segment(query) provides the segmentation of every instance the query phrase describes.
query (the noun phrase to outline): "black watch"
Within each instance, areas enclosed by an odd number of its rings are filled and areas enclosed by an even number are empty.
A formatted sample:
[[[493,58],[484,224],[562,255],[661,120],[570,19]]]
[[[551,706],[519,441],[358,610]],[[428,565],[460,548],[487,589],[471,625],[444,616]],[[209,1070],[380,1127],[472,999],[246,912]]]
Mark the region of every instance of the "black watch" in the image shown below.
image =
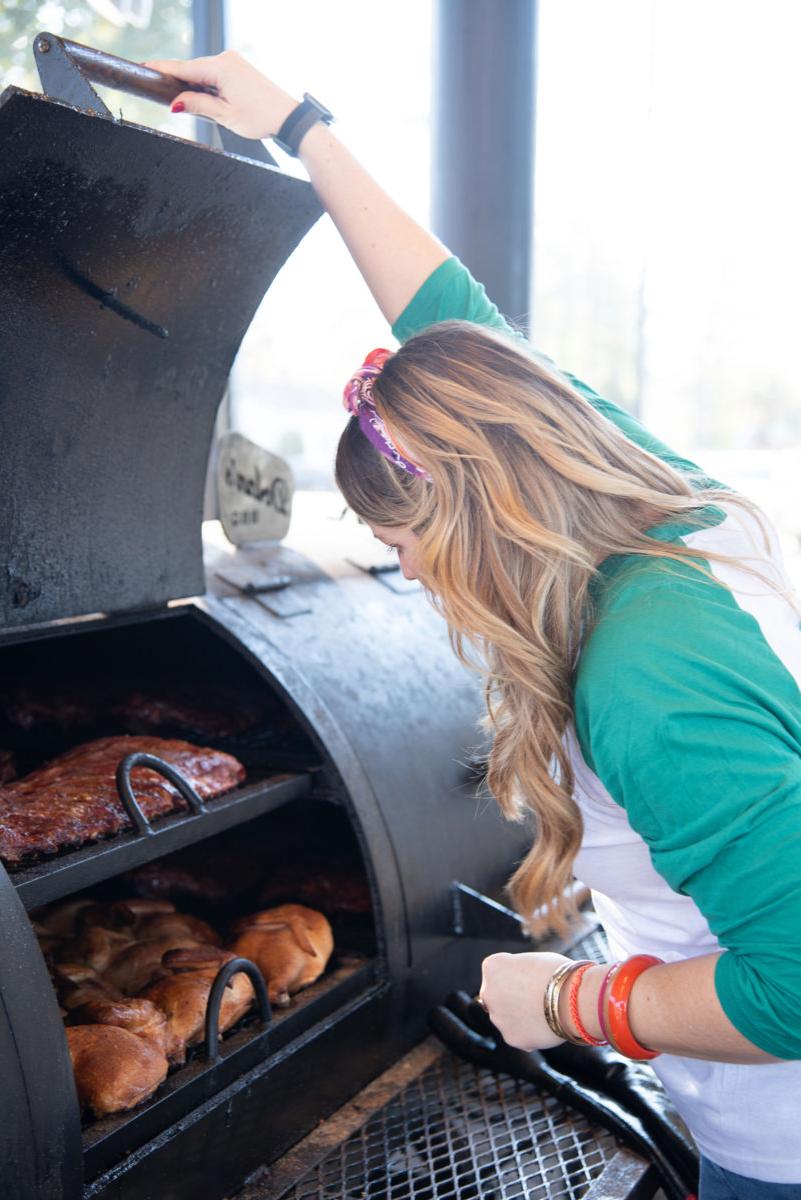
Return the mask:
[[[327,125],[334,120],[333,114],[324,106],[308,93],[304,93],[303,101],[290,113],[273,139],[281,149],[293,157],[297,157],[302,139],[310,128],[319,121]]]

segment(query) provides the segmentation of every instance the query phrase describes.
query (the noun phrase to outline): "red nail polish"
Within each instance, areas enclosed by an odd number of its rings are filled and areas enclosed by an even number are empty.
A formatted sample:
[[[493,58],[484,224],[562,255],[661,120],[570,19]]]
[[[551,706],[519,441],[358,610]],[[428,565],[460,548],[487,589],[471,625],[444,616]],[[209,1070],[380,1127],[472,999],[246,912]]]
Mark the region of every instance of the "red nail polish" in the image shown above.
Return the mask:
[[[185,111],[185,103],[177,99],[171,106],[171,112],[175,113],[179,113]]]

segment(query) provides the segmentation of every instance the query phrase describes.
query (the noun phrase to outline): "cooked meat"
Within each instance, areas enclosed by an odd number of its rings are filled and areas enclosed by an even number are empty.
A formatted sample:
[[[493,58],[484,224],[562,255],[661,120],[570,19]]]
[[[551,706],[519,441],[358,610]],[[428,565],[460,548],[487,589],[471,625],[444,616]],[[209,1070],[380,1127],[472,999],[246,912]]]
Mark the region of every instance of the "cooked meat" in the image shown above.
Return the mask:
[[[178,930],[171,934],[143,941],[132,942],[115,957],[103,972],[103,979],[128,995],[136,995],[149,984],[167,973],[162,965],[162,957],[172,949],[197,947],[199,941],[197,937],[183,930]]]
[[[67,1015],[68,1026],[83,1025],[106,1025],[118,1027],[149,1040],[169,1058],[176,1048],[173,1037],[169,1034],[166,1016],[158,1007],[148,1000],[141,998],[103,999],[92,1000],[74,1008]]]
[[[17,773],[14,756],[11,751],[0,749],[0,784],[6,783],[16,778]]]
[[[51,955],[60,946],[64,939],[59,935],[54,933],[36,921],[31,919],[31,925],[38,942],[42,954],[46,956]]]
[[[322,858],[304,858],[280,865],[270,871],[268,881],[264,884],[259,897],[259,903],[269,905],[291,900],[321,911],[330,917],[339,914],[365,914],[371,912],[371,900],[368,882],[363,872],[353,865],[341,863],[333,863]]]
[[[247,958],[257,965],[265,978],[271,1003],[281,1007],[289,1006],[291,995],[315,981],[324,971],[333,949],[333,937],[330,925],[323,914],[301,905],[286,904],[252,914],[237,921],[234,927],[235,938],[230,947],[234,954]]]
[[[84,964],[68,963],[59,963],[53,967],[53,978],[60,1004],[63,1009],[69,1011],[93,1001],[117,1000],[122,998],[121,992],[105,981],[91,968]]]
[[[123,920],[138,927],[141,922],[154,915],[175,913],[175,904],[168,900],[156,899],[147,899],[136,896],[112,902],[115,911],[120,913]]]
[[[207,1003],[213,982],[221,967],[233,958],[232,954],[209,945],[192,949],[176,950],[164,955],[164,967],[173,973],[151,985],[143,994],[163,1011],[166,1016],[169,1034],[178,1048],[171,1053],[170,1058],[172,1062],[184,1062],[186,1047],[201,1041],[204,1035]],[[239,1020],[252,1005],[255,994],[251,982],[244,973],[236,973],[224,990],[219,1013],[219,1031],[224,1032]]]
[[[31,915],[37,922],[55,934],[66,937],[76,934],[79,930],[81,922],[81,914],[86,909],[94,907],[95,901],[86,898],[49,905],[33,911]]]
[[[137,936],[142,921],[156,914],[171,914],[175,912],[174,905],[168,901],[142,900],[135,898],[130,900],[117,900],[109,902],[93,903],[81,910],[78,916],[78,924],[82,930],[94,926],[126,932],[131,937]]]
[[[24,732],[45,728],[66,731],[91,727],[103,705],[105,698],[99,698],[94,690],[74,687],[66,689],[48,681],[13,685],[6,688],[0,698],[0,708],[11,725]]]
[[[148,939],[172,937],[176,935],[192,937],[195,942],[219,946],[223,939],[203,920],[191,915],[174,912],[172,913],[155,913],[142,920],[137,927],[137,937],[143,940]]]
[[[12,863],[31,855],[47,853],[107,836],[131,825],[118,797],[114,773],[121,759],[137,750],[155,754],[176,767],[205,799],[219,795],[239,785],[246,775],[243,766],[229,754],[179,741],[145,737],[107,737],[76,747],[20,780],[0,787],[0,858]],[[166,780],[146,768],[138,768],[132,773],[135,795],[148,818],[186,808],[185,802]]]
[[[168,1069],[167,1057],[151,1040],[115,1026],[98,1024],[70,1027],[65,1030],[74,1072],[80,1107],[91,1109],[97,1117],[130,1109],[149,1097],[165,1079]]]
[[[176,852],[164,859],[135,868],[126,878],[126,883],[136,894],[146,897],[174,899],[180,907],[181,900],[201,901],[206,904],[217,905],[248,894],[254,895],[265,877],[265,856],[263,848],[259,845],[238,849],[216,845],[212,851],[201,843]]]
[[[205,693],[195,687],[185,691],[171,684],[159,689],[134,691],[119,701],[116,710],[125,728],[134,733],[149,733],[164,729],[180,729],[211,738],[223,738],[240,734],[253,727],[266,717],[265,705],[259,696],[228,688],[209,689]]]
[[[51,954],[55,962],[84,964],[99,974],[104,973],[120,952],[132,945],[130,933],[106,929],[99,926],[91,926],[74,938],[64,940]]]
[[[209,874],[175,863],[157,861],[143,865],[130,873],[126,881],[142,897],[170,897],[180,899],[200,900],[210,903],[218,903],[227,899],[231,891],[224,881]]]
[[[116,726],[136,735],[181,730],[205,737],[220,738],[238,735],[263,722],[268,714],[267,704],[260,695],[240,688],[220,687],[176,687],[174,683],[136,688],[114,686],[99,678],[89,687],[66,687],[52,680],[43,679],[7,686],[0,695],[0,708],[10,725],[23,732],[54,731],[79,734]]]
[[[174,904],[169,901],[134,898],[93,905],[81,911],[79,920],[84,929],[99,927],[120,932],[137,943],[175,935],[192,937],[195,942],[220,945],[222,939],[208,923],[192,915],[176,912]]]

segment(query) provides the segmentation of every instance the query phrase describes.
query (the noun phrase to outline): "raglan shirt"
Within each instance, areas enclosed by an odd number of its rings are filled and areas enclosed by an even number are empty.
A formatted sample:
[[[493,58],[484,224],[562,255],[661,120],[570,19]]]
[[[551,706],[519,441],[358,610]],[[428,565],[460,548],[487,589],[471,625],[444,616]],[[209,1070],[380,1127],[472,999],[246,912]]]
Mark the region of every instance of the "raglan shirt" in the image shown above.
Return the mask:
[[[566,735],[584,827],[576,873],[590,888],[616,958],[645,951],[669,961],[723,950],[714,973],[717,996],[730,1021],[753,1043],[781,1060],[801,1060],[801,631],[774,537],[767,546],[760,522],[739,506],[725,501],[707,509],[697,523],[671,523],[649,531],[660,540],[727,555],[730,562],[702,559],[712,578],[674,560],[620,555],[603,562],[593,588],[594,618],[574,674],[574,722]],[[737,1173],[782,1183],[801,1181],[801,1061],[740,1065],[662,1055],[653,1065],[703,1150],[712,1160]],[[392,328],[401,343],[438,320],[464,319],[511,335],[513,331],[463,265],[453,257],[434,270]],[[714,482],[647,432],[636,419],[564,372],[572,386],[625,436],[702,485]]]

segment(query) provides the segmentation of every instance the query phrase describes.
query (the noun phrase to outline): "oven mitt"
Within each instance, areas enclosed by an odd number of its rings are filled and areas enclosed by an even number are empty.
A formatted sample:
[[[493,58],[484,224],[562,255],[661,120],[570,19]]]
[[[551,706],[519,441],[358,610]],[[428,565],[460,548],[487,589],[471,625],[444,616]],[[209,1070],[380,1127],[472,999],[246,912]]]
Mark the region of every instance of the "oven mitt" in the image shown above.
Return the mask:
[[[443,1005],[432,1008],[428,1016],[430,1028],[452,1052],[476,1065],[530,1083],[606,1130],[653,1165],[657,1172],[660,1184],[668,1200],[683,1200],[697,1193],[697,1164],[687,1173],[685,1156],[675,1161],[665,1148],[650,1137],[642,1121],[623,1106],[617,1098],[602,1095],[574,1079],[547,1061],[539,1051],[528,1052],[507,1046],[482,1007],[463,992],[450,993]]]

